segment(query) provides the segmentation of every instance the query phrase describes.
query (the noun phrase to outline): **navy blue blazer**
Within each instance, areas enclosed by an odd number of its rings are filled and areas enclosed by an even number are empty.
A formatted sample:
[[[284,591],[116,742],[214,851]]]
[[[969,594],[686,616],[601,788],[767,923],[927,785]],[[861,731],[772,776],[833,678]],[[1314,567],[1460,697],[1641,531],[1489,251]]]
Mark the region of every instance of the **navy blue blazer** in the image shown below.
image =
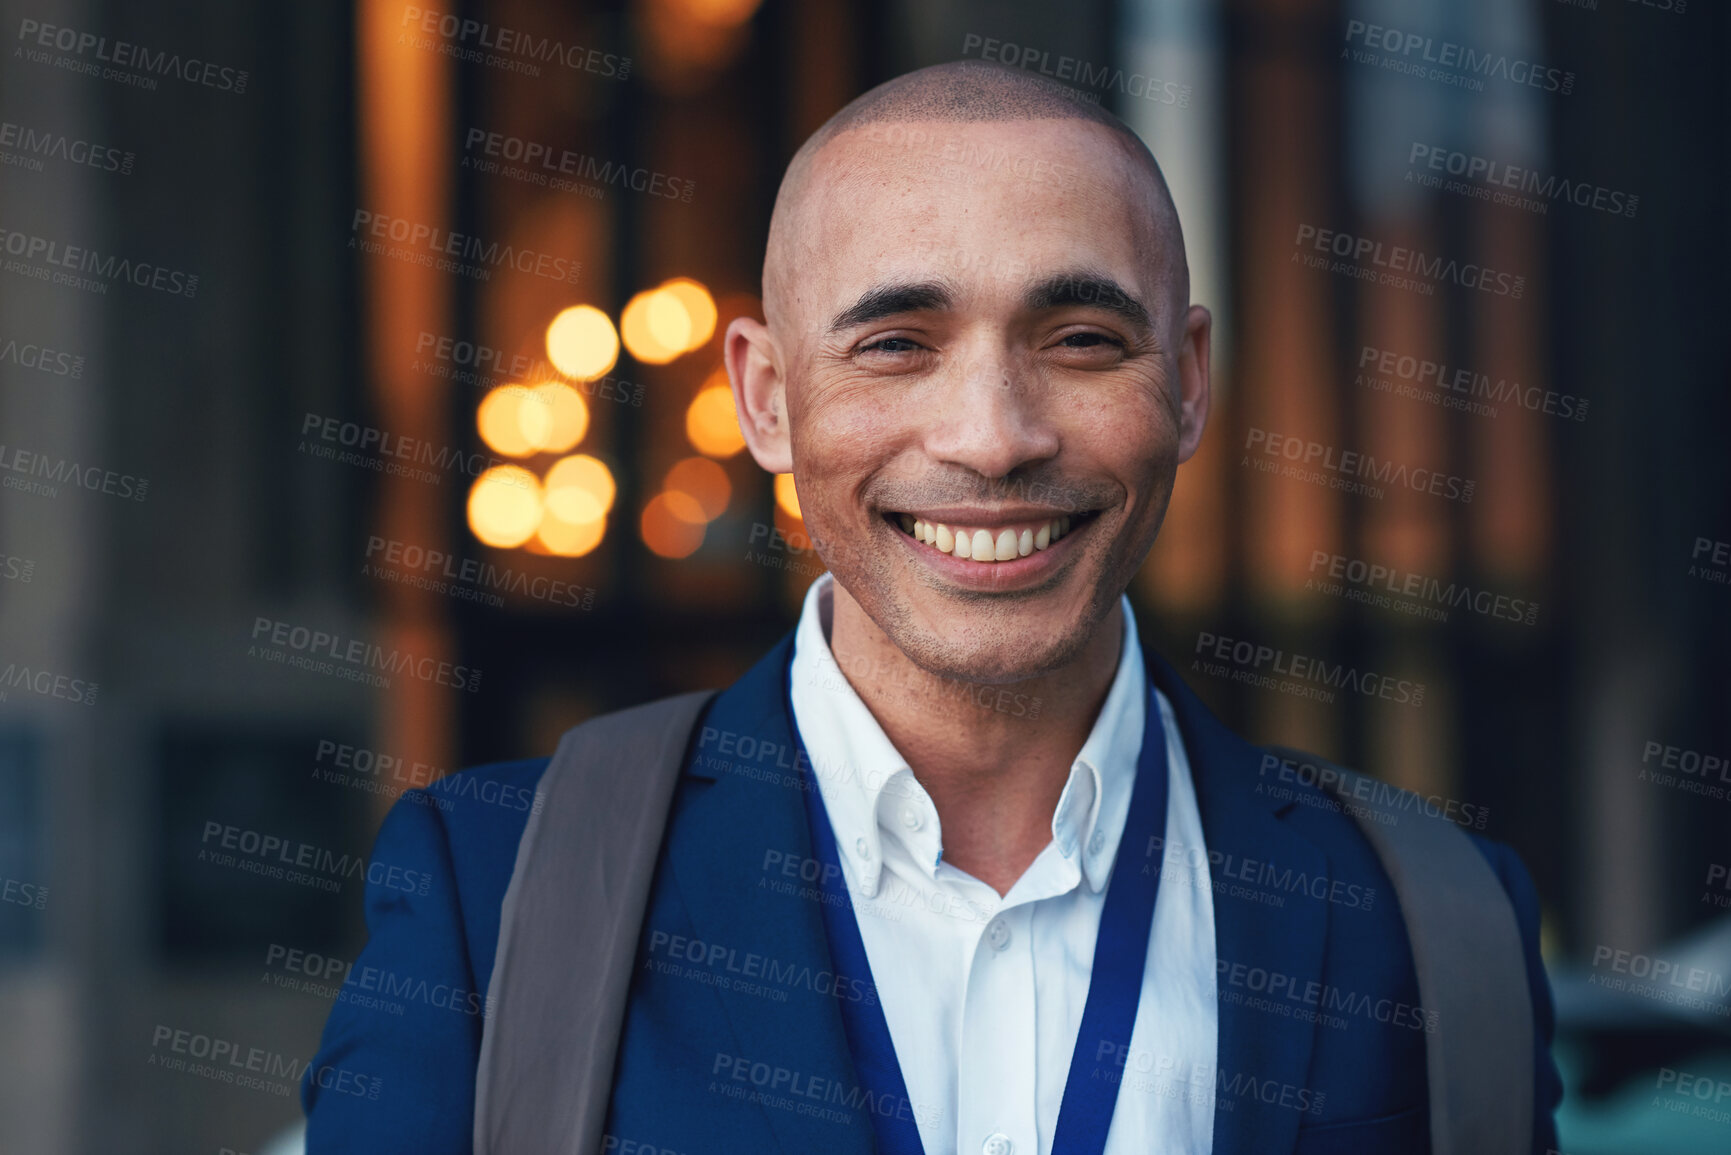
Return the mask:
[[[678,787],[656,870],[620,1045],[604,1150],[618,1155],[871,1152],[871,1112],[911,1109],[861,1096],[837,1000],[876,998],[869,980],[834,974],[809,868],[812,852],[784,699],[791,634],[707,709]],[[1428,1152],[1425,1029],[1410,948],[1392,885],[1354,822],[1318,790],[1269,773],[1262,751],[1234,735],[1208,711],[1167,663],[1150,654],[1148,672],[1172,703],[1193,771],[1213,884],[1219,1006],[1217,1072],[1151,1071],[1144,1047],[1099,1058],[1091,1076],[1124,1080],[1120,1093],[1212,1094],[1215,1155]],[[373,861],[432,874],[426,895],[369,884],[365,907],[370,939],[347,976],[302,1089],[311,1155],[470,1152],[477,1062],[504,896],[533,793],[547,758],[473,768],[400,798],[380,828]],[[1505,846],[1474,838],[1511,898],[1521,930],[1536,1022],[1534,1155],[1553,1149],[1561,1082],[1550,1055],[1553,1008],[1537,945],[1538,903],[1527,872]],[[332,1069],[355,1077],[315,1080],[311,1074]]]

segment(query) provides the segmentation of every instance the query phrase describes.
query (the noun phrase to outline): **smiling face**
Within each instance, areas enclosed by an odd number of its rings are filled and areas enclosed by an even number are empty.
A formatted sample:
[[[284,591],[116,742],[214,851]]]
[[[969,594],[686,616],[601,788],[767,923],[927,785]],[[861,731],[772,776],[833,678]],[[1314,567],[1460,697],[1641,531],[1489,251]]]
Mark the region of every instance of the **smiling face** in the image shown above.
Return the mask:
[[[765,469],[793,473],[807,529],[840,587],[903,654],[927,672],[979,682],[1011,682],[1060,670],[1093,640],[1156,538],[1178,466],[1196,447],[1207,411],[1207,312],[1185,307],[1182,245],[1153,167],[1101,124],[1067,119],[878,122],[842,130],[813,153],[799,176],[798,202],[778,207],[765,283],[767,326],[740,320],[728,334],[728,361],[748,443]]]

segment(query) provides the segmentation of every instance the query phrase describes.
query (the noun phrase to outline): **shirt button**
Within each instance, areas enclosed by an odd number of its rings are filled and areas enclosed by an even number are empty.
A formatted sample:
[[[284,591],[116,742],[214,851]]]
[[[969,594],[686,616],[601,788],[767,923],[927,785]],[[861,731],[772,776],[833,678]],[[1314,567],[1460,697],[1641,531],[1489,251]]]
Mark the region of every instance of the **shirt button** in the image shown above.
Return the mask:
[[[988,941],[994,950],[1001,952],[1008,947],[1011,937],[1011,931],[1004,919],[996,919],[988,926],[987,935]],[[1000,1135],[994,1138],[1004,1138]],[[1002,1140],[1007,1144],[1008,1139]],[[1008,1151],[1007,1146],[1003,1150]]]
[[[862,836],[856,839],[855,847],[857,855],[864,861],[871,861],[872,857],[871,847],[868,840]]]
[[[1013,1144],[1007,1136],[1001,1133],[994,1133],[987,1137],[982,1146],[983,1155],[1011,1155]]]
[[[901,818],[903,825],[910,830],[919,830],[923,824],[923,820],[920,814],[911,807],[903,810]]]
[[[1099,854],[1105,844],[1106,838],[1104,831],[1096,830],[1091,836],[1089,840],[1088,846],[1090,854]]]

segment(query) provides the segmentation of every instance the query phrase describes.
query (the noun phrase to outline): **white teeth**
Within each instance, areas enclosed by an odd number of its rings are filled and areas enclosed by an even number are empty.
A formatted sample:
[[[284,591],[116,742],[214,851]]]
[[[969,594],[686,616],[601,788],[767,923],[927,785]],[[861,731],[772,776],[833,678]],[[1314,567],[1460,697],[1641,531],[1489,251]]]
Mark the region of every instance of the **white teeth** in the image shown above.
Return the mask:
[[[985,563],[1009,561],[1046,549],[1069,531],[1073,523],[1069,514],[1048,519],[1035,528],[990,530],[986,529],[958,529],[906,514],[897,514],[899,521],[912,536],[942,552],[962,559]]]

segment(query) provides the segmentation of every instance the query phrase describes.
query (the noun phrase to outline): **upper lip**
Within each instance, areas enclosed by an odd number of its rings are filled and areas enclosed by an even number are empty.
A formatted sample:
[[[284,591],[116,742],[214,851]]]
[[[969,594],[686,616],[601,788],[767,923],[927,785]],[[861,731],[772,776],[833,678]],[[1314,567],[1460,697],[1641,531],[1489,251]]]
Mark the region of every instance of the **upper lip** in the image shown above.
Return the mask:
[[[911,515],[919,519],[941,524],[985,528],[1053,519],[1067,515],[1075,518],[1094,511],[1025,506],[988,508],[983,506],[950,505],[935,507],[918,507],[892,511]]]

